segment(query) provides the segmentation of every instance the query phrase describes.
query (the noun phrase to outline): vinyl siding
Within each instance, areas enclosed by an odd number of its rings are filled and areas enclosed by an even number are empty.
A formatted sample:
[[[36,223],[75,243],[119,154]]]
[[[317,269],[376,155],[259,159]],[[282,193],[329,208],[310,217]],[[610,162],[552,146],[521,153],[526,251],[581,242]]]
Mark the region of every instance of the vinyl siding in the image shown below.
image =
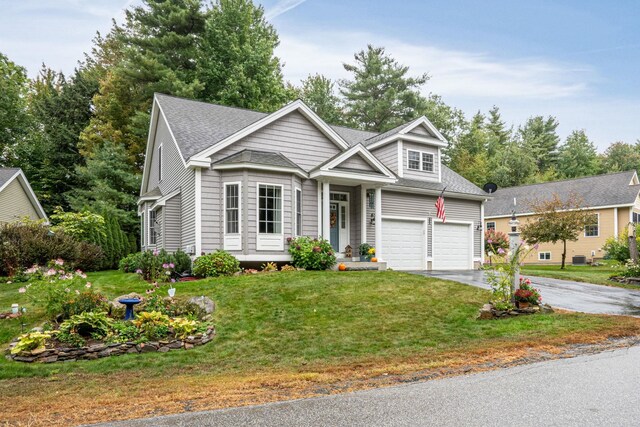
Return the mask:
[[[386,167],[392,171],[397,174],[398,172],[398,142],[394,142],[385,145],[371,152],[386,166]]]
[[[438,151],[437,147],[430,146],[422,144],[403,141],[403,177],[409,179],[414,179],[436,181],[439,179],[440,160],[438,157]],[[408,169],[408,150],[430,153],[433,154],[434,160],[434,168],[433,172],[428,172]]]
[[[164,211],[163,226],[164,224],[163,233],[163,238],[164,248],[169,252],[174,252],[181,248],[180,223],[181,225],[181,195],[179,194],[168,200],[163,210]]]
[[[163,195],[169,194],[180,187],[179,208],[179,222],[177,226],[172,225],[174,234],[178,226],[180,238],[171,240],[168,244],[172,246],[177,244],[183,249],[188,245],[195,245],[195,171],[185,167],[176,145],[173,141],[164,118],[159,115],[156,133],[148,171],[148,177],[145,192],[150,191],[159,186]],[[158,165],[159,159],[157,148],[161,143],[163,147],[163,178],[160,182],[158,175]],[[146,214],[144,218],[143,231],[146,226]],[[179,206],[172,206],[174,210]],[[170,250],[167,246],[165,249]]]
[[[317,194],[318,182],[315,180],[305,180],[302,184],[302,190],[303,204],[302,208],[303,216],[303,235],[308,236],[317,237],[319,236],[318,225],[318,199]]]
[[[371,172],[369,171],[380,172],[374,168],[363,158],[359,154],[355,154],[341,163],[334,168],[337,169],[353,169],[365,171]]]
[[[243,171],[226,171],[222,173],[212,170],[202,170],[201,178],[202,198],[201,206],[202,208],[201,220],[202,240],[202,251],[208,253],[222,248],[223,242],[223,238],[221,221],[223,220],[222,214],[223,206],[223,182],[235,182],[243,180]]]
[[[398,216],[422,218],[435,217],[435,204],[437,197],[431,196],[386,191],[382,191],[382,216]],[[482,231],[476,230],[476,226],[481,223],[481,202],[445,197],[446,219],[452,221],[472,221],[474,232],[474,257],[478,258],[482,255],[481,246]],[[428,256],[432,257],[432,245],[431,238],[433,224],[428,228]]]
[[[282,154],[306,171],[310,170],[342,151],[303,116],[297,112],[293,112],[244,138],[212,156],[214,162],[245,149],[276,151]]]
[[[411,130],[409,133],[418,136],[422,136],[433,137],[429,132],[424,126],[420,125]]]
[[[17,177],[14,180],[10,182],[0,194],[0,223],[7,222],[12,222],[26,216],[34,220],[40,219],[37,211],[30,200]]]

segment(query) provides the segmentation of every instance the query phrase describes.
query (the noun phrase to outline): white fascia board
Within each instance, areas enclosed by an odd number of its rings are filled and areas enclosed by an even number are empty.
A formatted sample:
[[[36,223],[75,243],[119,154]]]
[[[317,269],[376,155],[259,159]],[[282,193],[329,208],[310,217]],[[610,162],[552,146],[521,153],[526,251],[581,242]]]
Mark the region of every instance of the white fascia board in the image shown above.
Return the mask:
[[[633,207],[635,204],[622,204],[618,205],[612,205],[600,206],[586,207],[578,209],[561,210],[557,212],[562,212],[582,210],[596,210],[616,208]],[[513,214],[504,214],[502,215],[485,216],[485,219],[510,218]],[[532,212],[528,212],[524,213],[517,213],[516,215],[517,217],[526,216],[539,215],[538,213]]]
[[[240,163],[217,165],[213,165],[211,169],[214,170],[223,170],[246,169],[261,170],[266,171],[288,173],[296,174],[297,175],[304,179],[308,179],[310,177],[306,173],[299,169],[293,168],[289,168],[256,164],[243,162],[245,163]]]
[[[210,156],[243,138],[268,125],[294,111],[298,111],[308,119],[326,135],[330,140],[343,149],[349,149],[349,144],[343,139],[329,126],[321,119],[305,104],[300,100],[296,100],[271,114],[259,120],[230,136],[217,143],[213,146],[196,154],[191,158],[199,160]]]
[[[161,197],[151,206],[150,210],[154,210],[158,207],[167,205],[166,204],[166,200],[167,201],[179,194],[180,194],[181,190],[180,188],[179,188],[166,195]]]
[[[310,173],[310,178],[314,179],[317,178],[333,178],[348,179],[357,181],[362,182],[368,182],[390,184],[395,183],[397,179],[384,176],[378,177],[365,174],[360,174],[356,172],[340,171],[333,171],[317,170]]]
[[[421,143],[427,145],[439,147],[447,147],[447,143],[443,142],[436,138],[432,138],[428,137],[411,135],[407,134],[402,134],[398,133],[379,141],[367,146],[367,149],[372,150],[380,147],[400,139],[404,141],[414,142]]]
[[[45,220],[48,224],[49,220],[46,214],[39,201],[22,170],[20,169],[13,176],[0,188],[0,192],[9,185],[13,180],[17,179],[19,180],[29,199],[41,218]]]
[[[434,135],[436,139],[440,140],[442,142],[446,145],[448,141],[444,137],[434,125],[430,122],[426,116],[422,116],[417,119],[399,132],[401,134],[406,134],[418,126],[423,125]]]
[[[163,196],[148,196],[146,197],[142,197],[138,198],[137,204],[139,205],[145,202],[150,201],[155,201],[161,198]]]
[[[320,168],[321,171],[329,171],[351,157],[358,154],[362,154],[368,162],[382,173],[395,181],[395,177],[393,173],[369,151],[361,144],[357,144],[338,156],[330,162]]]
[[[170,123],[168,121],[156,96],[154,95],[152,106],[150,127],[145,155],[145,160],[143,170],[143,174],[141,186],[141,194],[143,194],[144,189],[147,185],[147,180],[148,176],[147,171],[151,166],[150,164],[153,154],[152,154],[155,143],[155,139],[157,134],[157,128],[160,117],[164,120],[172,140],[175,145],[184,166],[186,169],[188,167],[186,162],[175,137],[172,131]],[[207,165],[203,167],[209,167]]]
[[[192,158],[187,161],[186,166],[186,167],[191,169],[200,168],[206,168],[210,167],[212,161],[208,158]]]

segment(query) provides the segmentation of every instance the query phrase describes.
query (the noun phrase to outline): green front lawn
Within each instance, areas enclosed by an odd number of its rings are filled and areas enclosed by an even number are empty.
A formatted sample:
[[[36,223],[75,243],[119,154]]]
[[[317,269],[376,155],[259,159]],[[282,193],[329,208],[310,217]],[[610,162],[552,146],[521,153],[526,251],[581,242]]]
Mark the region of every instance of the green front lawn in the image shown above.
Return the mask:
[[[609,277],[620,273],[621,268],[611,264],[597,266],[579,266],[567,265],[563,271],[559,265],[526,265],[521,269],[522,273],[527,275],[562,279],[611,286],[633,289],[640,289],[638,286],[619,283],[609,280]]]
[[[459,355],[474,351],[497,351],[519,343],[526,345],[582,339],[589,340],[591,336],[627,335],[637,333],[639,322],[635,319],[560,313],[522,317],[496,321],[475,321],[479,307],[488,300],[489,292],[477,288],[443,280],[396,272],[287,272],[220,278],[177,284],[177,295],[210,296],[216,303],[217,335],[213,342],[189,351],[127,355],[84,362],[58,363],[49,365],[20,363],[0,359],[0,393],[12,402],[11,408],[4,408],[12,417],[27,413],[49,416],[54,409],[46,409],[49,403],[60,414],[68,404],[71,412],[94,419],[106,419],[110,416],[91,412],[94,402],[91,396],[100,395],[102,407],[108,412],[125,402],[149,404],[148,388],[154,389],[155,403],[160,406],[176,389],[192,395],[202,388],[226,385],[232,388],[241,378],[267,376],[279,371],[292,375],[368,363],[395,366],[415,357],[423,364],[429,364],[448,355]],[[89,280],[110,298],[129,292],[144,292],[148,285],[135,275],[111,271],[90,274]],[[0,284],[0,307],[8,307],[19,299],[18,288],[23,284]],[[0,324],[0,344],[4,345],[20,332],[20,320],[2,320]],[[42,311],[31,306],[26,319],[29,328],[42,321]],[[0,419],[7,418],[7,412],[0,411]],[[208,400],[217,398],[209,393]]]

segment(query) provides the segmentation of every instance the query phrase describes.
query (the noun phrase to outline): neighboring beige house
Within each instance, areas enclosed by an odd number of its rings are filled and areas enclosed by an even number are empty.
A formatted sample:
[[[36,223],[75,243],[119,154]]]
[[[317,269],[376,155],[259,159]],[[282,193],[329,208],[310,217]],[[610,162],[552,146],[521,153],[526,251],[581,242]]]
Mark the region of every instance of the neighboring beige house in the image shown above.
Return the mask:
[[[493,229],[507,233],[510,231],[509,221],[514,209],[514,197],[516,201],[516,215],[521,225],[536,218],[529,208],[531,201],[557,194],[564,200],[572,193],[578,194],[584,200],[584,207],[593,213],[593,223],[585,227],[576,242],[567,242],[567,263],[573,263],[573,257],[584,257],[587,262],[604,258],[605,253],[602,247],[608,238],[618,236],[631,223],[640,223],[640,184],[636,171],[624,172],[567,180],[500,189],[493,194],[494,198],[485,204],[485,230]],[[561,264],[562,242],[555,244],[542,244],[525,259],[525,263],[554,264]]]
[[[244,262],[289,261],[287,238],[301,235],[326,238],[342,258],[348,245],[357,256],[358,245],[365,242],[375,246],[377,258],[393,269],[406,270],[441,269],[470,269],[482,263],[482,204],[490,195],[442,164],[441,150],[448,144],[438,130],[423,116],[381,134],[328,125],[301,101],[295,101],[270,114],[194,101],[158,94],[154,98],[138,212],[141,218],[143,249],[162,248],[172,252],[180,248],[195,256],[219,249],[227,250]],[[444,190],[446,224],[436,217],[435,201]]]
[[[25,217],[35,220],[43,219],[49,221],[46,215],[22,170],[18,168],[0,168],[0,224],[15,221]]]

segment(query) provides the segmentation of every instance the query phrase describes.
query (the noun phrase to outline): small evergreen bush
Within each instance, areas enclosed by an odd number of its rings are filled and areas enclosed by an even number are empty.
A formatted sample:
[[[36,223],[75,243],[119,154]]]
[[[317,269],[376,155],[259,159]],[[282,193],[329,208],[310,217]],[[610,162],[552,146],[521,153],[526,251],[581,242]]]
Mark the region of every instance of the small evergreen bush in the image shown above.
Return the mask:
[[[199,277],[216,277],[226,275],[232,275],[240,270],[240,265],[238,260],[231,254],[222,250],[217,250],[217,251],[209,254],[203,255],[196,259],[193,264],[193,274]]]

